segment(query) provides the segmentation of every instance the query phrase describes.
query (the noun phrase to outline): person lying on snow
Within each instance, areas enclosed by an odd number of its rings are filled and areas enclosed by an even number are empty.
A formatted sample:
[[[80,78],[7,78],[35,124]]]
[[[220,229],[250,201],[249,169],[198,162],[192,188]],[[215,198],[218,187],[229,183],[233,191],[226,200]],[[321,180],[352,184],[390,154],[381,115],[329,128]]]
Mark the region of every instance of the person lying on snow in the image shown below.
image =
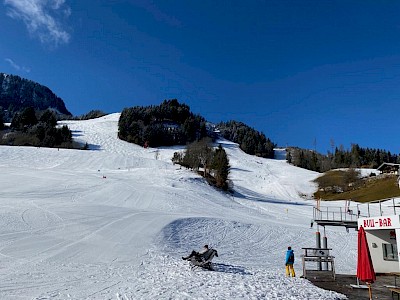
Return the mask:
[[[195,259],[201,261],[202,256],[206,253],[209,249],[208,245],[204,245],[204,247],[198,252],[197,252],[194,250],[192,251],[190,255],[186,257],[182,257],[183,260],[189,260],[193,257],[195,257]]]

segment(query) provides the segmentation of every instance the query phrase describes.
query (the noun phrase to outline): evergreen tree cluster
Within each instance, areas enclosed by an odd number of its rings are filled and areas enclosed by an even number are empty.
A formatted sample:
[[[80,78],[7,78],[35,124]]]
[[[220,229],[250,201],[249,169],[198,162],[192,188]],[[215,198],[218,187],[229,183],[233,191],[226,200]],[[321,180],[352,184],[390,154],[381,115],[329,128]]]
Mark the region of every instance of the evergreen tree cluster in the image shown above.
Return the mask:
[[[136,106],[132,108],[125,108],[121,114],[118,125],[118,137],[123,140],[144,146],[148,145],[152,147],[178,145],[184,145],[207,136],[206,123],[204,118],[198,115],[194,115],[190,110],[189,106],[180,103],[175,99],[170,100],[164,100],[159,106],[148,106],[146,107]]]
[[[0,107],[4,112],[4,120],[7,122],[11,121],[15,114],[28,107],[32,107],[36,110],[42,111],[51,108],[60,115],[71,116],[71,114],[67,109],[62,99],[58,97],[48,88],[30,80],[24,79],[18,76],[0,73]]]
[[[219,188],[226,190],[228,189],[228,181],[229,169],[230,169],[228,156],[222,146],[220,145],[214,150],[211,145],[212,140],[209,138],[203,138],[202,140],[193,142],[187,146],[185,152],[175,152],[172,161],[185,167],[195,170],[208,180],[212,184]],[[203,172],[200,172],[200,168],[202,168]]]
[[[0,130],[3,130],[5,126],[4,123],[4,115],[2,110],[0,108]]]
[[[377,168],[383,163],[400,163],[400,156],[396,154],[393,154],[389,151],[379,149],[365,148],[360,147],[358,144],[352,144],[351,149],[346,151],[343,146],[336,147],[334,153],[329,153],[325,155],[320,154],[315,151],[303,149],[295,147],[291,147],[287,149],[287,161],[292,164],[299,167],[319,172],[325,172],[332,169],[343,168]]]
[[[9,129],[2,132],[1,144],[14,145],[36,146],[41,147],[57,147],[72,148],[72,134],[68,127],[65,125],[60,128],[57,128],[57,121],[55,113],[51,110],[46,110],[43,112],[35,112],[34,107],[26,107],[23,111],[16,114],[13,118]]]
[[[274,149],[276,145],[268,138],[264,134],[259,132],[252,128],[241,122],[233,121],[227,122],[222,122],[217,125],[217,128],[220,130],[222,137],[229,140],[239,144],[241,149],[247,154],[254,155],[266,158],[274,158]]]
[[[108,114],[100,110],[92,110],[87,113],[76,117],[71,118],[71,119],[76,120],[88,120],[102,117]]]

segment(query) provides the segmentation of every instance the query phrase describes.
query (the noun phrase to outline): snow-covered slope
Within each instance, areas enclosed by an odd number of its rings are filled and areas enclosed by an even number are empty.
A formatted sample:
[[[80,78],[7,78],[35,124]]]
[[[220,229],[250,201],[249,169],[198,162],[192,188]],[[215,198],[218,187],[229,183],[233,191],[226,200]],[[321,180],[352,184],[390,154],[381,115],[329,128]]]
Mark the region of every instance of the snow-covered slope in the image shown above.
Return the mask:
[[[201,177],[172,163],[171,158],[174,152],[184,148],[145,149],[117,139],[118,113],[86,121],[64,121],[73,132],[75,140],[90,144],[90,151],[23,147],[0,147],[0,186],[0,299],[338,299],[344,297],[336,293],[319,289],[305,279],[284,277],[284,259],[287,246],[292,245],[296,255],[295,270],[301,275],[300,248],[315,245],[315,228],[310,228],[313,201],[309,199],[316,186],[311,182],[318,174],[288,165],[284,160],[270,160],[247,155],[231,142],[220,141],[230,157],[231,176],[236,194],[228,195],[208,186]],[[355,273],[356,233],[338,229],[327,229],[328,243],[333,246],[338,272]],[[216,271],[191,270],[181,256],[207,243],[217,249],[220,256],[214,259]]]

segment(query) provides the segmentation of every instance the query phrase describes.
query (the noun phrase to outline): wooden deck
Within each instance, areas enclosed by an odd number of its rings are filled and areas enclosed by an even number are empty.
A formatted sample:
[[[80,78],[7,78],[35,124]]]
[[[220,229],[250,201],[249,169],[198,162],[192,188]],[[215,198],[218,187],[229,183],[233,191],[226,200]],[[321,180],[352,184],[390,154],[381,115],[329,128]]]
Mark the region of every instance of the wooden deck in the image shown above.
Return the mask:
[[[313,222],[319,225],[324,226],[342,226],[348,229],[350,228],[357,229],[357,223],[358,215],[354,214],[353,210],[346,211],[339,207],[335,208],[329,207],[325,207],[319,208],[313,207]]]
[[[336,274],[336,280],[333,280],[332,277],[331,272],[327,271],[307,271],[307,279],[315,285],[326,290],[331,290],[343,294],[347,296],[349,300],[363,300],[368,299],[368,289],[359,289],[353,288],[349,285],[353,284],[353,285],[357,284],[357,279],[355,275]],[[394,282],[394,276],[380,275],[377,278],[376,282],[371,285],[373,299],[384,300],[392,300],[391,292],[388,286],[393,286]]]

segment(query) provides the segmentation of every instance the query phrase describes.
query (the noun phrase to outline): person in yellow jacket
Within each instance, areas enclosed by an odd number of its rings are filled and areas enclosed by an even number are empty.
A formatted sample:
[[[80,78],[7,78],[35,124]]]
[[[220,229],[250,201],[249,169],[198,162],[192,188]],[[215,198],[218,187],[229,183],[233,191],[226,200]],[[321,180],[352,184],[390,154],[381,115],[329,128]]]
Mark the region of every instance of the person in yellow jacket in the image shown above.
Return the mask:
[[[289,246],[287,251],[286,254],[285,267],[286,265],[286,276],[290,276],[295,277],[295,271],[293,266],[294,262],[294,251],[292,250],[290,246]]]

